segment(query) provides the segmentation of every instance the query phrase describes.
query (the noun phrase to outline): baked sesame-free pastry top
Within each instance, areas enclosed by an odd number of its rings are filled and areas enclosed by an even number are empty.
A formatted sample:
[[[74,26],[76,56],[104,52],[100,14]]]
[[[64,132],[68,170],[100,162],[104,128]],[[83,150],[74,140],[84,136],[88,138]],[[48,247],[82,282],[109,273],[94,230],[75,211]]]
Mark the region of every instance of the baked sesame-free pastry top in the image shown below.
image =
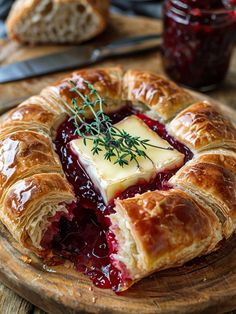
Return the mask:
[[[235,205],[236,175],[236,129],[229,119],[213,103],[197,99],[174,83],[156,74],[137,70],[125,70],[118,68],[85,69],[73,73],[61,81],[47,87],[37,96],[32,97],[6,114],[0,122],[0,219],[14,237],[24,246],[47,261],[59,255],[72,261],[77,270],[89,276],[96,286],[122,291],[128,288],[135,282],[156,271],[181,265],[195,257],[210,253],[218,248],[222,240],[230,237],[234,232],[236,224]]]

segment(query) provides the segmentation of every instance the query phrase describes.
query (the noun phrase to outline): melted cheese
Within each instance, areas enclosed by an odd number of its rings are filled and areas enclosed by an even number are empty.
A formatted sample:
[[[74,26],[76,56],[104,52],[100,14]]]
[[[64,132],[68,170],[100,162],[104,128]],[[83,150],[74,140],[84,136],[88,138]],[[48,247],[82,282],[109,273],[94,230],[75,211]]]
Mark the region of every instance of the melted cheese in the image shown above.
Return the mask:
[[[182,164],[185,156],[173,148],[173,150],[165,150],[154,147],[149,147],[145,150],[146,154],[150,157],[153,162],[142,157],[137,157],[141,168],[138,168],[135,161],[129,161],[129,164],[124,166],[123,168],[117,164],[115,165],[111,162],[104,159],[104,151],[102,151],[97,155],[93,155],[92,150],[92,141],[87,141],[86,147],[84,144],[82,139],[75,139],[70,144],[72,149],[77,155],[81,164],[91,179],[95,186],[100,192],[105,202],[107,203],[127,188],[136,184],[141,180],[149,181],[151,179],[159,172],[164,170],[173,168]],[[119,130],[124,130],[133,136],[138,136],[142,139],[148,139],[150,144],[166,148],[170,146],[168,142],[164,140],[147,126],[143,121],[135,116],[130,116],[115,125]]]

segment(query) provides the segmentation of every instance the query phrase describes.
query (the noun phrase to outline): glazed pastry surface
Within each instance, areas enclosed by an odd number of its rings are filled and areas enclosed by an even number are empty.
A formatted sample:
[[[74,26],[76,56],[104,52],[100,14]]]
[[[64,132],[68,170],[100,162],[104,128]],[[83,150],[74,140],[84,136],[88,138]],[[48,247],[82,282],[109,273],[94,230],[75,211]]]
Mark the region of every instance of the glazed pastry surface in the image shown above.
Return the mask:
[[[197,256],[211,252],[222,238],[221,225],[217,217],[211,209],[198,203],[189,195],[177,189],[172,189],[168,191],[159,191],[147,192],[129,199],[121,200],[117,200],[116,205],[116,213],[111,215],[112,226],[111,229],[116,235],[120,248],[117,253],[113,255],[117,267],[120,267],[121,263],[127,265],[130,276],[135,280],[155,271],[184,264],[187,261]]]
[[[180,169],[176,175],[170,179],[172,184],[180,188],[188,191],[194,197],[203,203],[209,205],[219,218],[223,226],[223,232],[226,237],[229,237],[234,232],[236,223],[236,182],[235,178],[236,172],[236,157],[235,153],[218,151],[220,152],[215,151],[215,153],[209,153],[196,158]]]
[[[17,181],[7,192],[2,203],[1,219],[7,228],[11,231],[15,238],[28,248],[40,255],[44,255],[44,250],[40,244],[44,233],[49,225],[48,218],[52,217],[58,212],[63,212],[66,216],[67,212],[66,204],[69,204],[75,200],[71,186],[67,182],[61,174],[51,172],[53,173],[39,174]]]
[[[225,117],[222,113],[216,106],[212,104],[207,101],[202,101],[204,102],[197,103],[190,106],[181,112],[173,119],[169,125],[168,129],[175,137],[177,139],[186,145],[192,150],[196,152],[217,148],[225,148],[236,149],[236,130],[228,118]]]
[[[155,190],[124,199],[115,199],[114,213],[110,215],[110,231],[113,235],[116,243],[115,248],[110,243],[111,259],[114,266],[122,272],[125,278],[118,291],[124,290],[138,280],[156,271],[181,265],[198,256],[209,253],[217,249],[222,239],[230,237],[234,233],[236,226],[236,152],[236,129],[227,117],[213,104],[208,101],[200,101],[174,83],[154,73],[135,70],[125,71],[118,67],[115,68],[87,69],[75,72],[58,82],[45,88],[38,96],[32,97],[5,115],[0,125],[0,220],[20,243],[40,255],[48,254],[40,243],[50,223],[50,218],[58,213],[68,218],[70,214],[70,207],[76,200],[75,192],[67,181],[53,143],[59,126],[68,116],[73,105],[72,100],[77,95],[70,89],[75,87],[84,95],[89,94],[88,81],[106,101],[105,112],[110,115],[128,105],[164,124],[170,135],[181,143],[187,146],[193,153],[193,158],[177,171],[168,182],[168,190]],[[91,118],[91,112],[87,111],[84,118]]]
[[[40,173],[46,173],[55,172],[62,173],[62,171],[59,159],[53,149],[51,138],[46,135],[31,131],[15,131],[17,132],[10,133],[4,140],[0,141],[0,194],[2,199],[9,188],[12,184],[25,177],[29,177],[33,174]]]
[[[190,94],[179,87],[174,83],[166,79],[159,75],[153,73],[130,70],[125,73],[123,81],[124,87],[124,97],[128,99],[134,103],[141,103],[149,107],[151,111],[158,115],[159,119],[163,121],[171,120],[175,115],[179,112],[186,107],[194,102],[194,97]]]

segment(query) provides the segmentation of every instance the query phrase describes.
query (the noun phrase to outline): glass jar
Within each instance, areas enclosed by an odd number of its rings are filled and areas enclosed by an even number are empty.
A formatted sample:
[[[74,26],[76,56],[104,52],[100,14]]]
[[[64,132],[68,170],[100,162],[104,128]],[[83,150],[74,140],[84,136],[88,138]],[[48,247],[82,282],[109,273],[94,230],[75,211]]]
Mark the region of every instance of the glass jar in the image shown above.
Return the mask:
[[[165,70],[169,76],[179,83],[200,90],[209,90],[214,88],[224,79],[228,69],[233,48],[236,41],[236,10],[232,9],[226,9],[223,4],[222,0],[184,0],[180,1],[176,0],[166,0],[164,7],[164,22],[163,45],[163,58]]]

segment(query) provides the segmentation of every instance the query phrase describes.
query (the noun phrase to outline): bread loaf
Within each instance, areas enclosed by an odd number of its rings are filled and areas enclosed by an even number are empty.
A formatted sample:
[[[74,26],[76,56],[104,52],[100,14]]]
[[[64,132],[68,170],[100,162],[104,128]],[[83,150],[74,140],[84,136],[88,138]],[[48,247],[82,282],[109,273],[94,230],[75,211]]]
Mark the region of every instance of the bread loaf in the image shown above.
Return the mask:
[[[7,21],[7,28],[9,37],[23,43],[28,43],[32,44],[41,43],[79,43],[92,38],[104,30],[107,21],[109,4],[109,0],[32,0],[17,0],[13,6]]]

